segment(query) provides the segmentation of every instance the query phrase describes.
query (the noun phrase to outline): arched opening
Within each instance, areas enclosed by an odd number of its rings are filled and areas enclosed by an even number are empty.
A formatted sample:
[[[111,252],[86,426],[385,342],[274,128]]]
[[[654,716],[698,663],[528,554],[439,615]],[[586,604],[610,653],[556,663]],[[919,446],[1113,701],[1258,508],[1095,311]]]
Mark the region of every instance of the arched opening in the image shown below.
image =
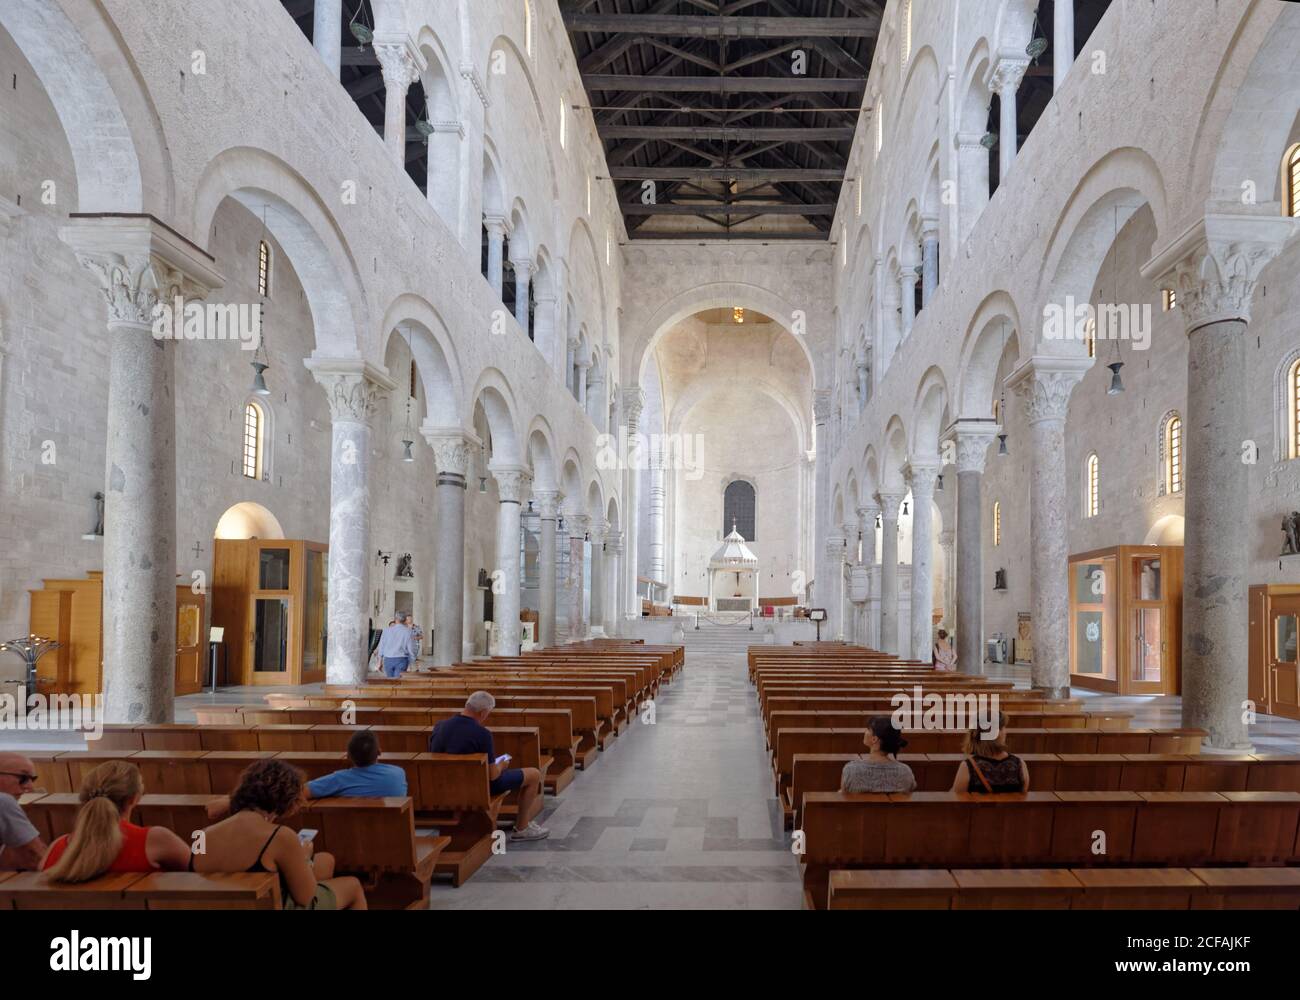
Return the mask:
[[[231,506],[223,513],[216,526],[213,537],[222,540],[280,539],[285,537],[279,521],[271,511],[259,503],[248,501],[244,501]]]

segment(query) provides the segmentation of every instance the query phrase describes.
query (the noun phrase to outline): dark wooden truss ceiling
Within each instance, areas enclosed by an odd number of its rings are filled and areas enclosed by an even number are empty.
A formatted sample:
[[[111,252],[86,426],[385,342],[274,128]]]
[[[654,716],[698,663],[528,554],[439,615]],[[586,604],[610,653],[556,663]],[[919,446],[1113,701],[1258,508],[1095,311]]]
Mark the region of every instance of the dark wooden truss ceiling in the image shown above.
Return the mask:
[[[631,239],[828,239],[881,23],[882,0],[559,0]],[[807,54],[803,74],[794,72],[794,51]],[[646,181],[654,181],[653,202],[644,199]]]

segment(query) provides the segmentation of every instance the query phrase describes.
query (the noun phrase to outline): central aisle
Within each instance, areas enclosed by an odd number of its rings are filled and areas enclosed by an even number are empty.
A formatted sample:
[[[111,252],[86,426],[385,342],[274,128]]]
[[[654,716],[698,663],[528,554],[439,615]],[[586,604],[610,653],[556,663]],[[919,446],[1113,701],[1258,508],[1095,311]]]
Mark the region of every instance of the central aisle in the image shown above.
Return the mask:
[[[660,690],[653,726],[637,721],[557,798],[548,797],[541,822],[552,830],[549,840],[526,844],[507,843],[507,854],[493,858],[459,889],[437,880],[430,891],[432,909],[479,908],[702,908],[799,909],[801,901],[799,868],[784,835],[753,691],[746,679],[744,647],[754,634],[746,631],[729,642],[703,650],[688,641],[685,669],[675,683]]]

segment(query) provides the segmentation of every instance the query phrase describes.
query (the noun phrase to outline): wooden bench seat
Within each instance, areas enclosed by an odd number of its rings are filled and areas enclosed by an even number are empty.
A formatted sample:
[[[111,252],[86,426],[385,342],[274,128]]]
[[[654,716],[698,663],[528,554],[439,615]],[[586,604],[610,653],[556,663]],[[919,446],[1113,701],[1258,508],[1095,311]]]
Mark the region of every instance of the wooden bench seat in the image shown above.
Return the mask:
[[[1300,905],[1300,868],[1198,868],[1160,867],[1154,868],[996,869],[919,869],[839,870],[829,873],[828,909],[884,910],[895,909],[1191,909],[1297,909]]]
[[[52,883],[40,873],[25,872],[0,875],[0,910],[162,909],[280,910],[281,906],[279,876],[274,873],[199,874],[187,872],[164,872],[107,875],[95,880],[71,885]]]

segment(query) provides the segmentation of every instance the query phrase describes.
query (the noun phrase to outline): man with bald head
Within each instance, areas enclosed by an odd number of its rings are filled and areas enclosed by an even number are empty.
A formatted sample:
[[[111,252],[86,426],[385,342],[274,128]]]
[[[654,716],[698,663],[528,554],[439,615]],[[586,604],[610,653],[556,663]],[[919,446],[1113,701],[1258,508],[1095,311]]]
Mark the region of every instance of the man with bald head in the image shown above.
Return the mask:
[[[18,802],[18,796],[34,789],[37,778],[35,767],[31,760],[19,754],[0,751],[0,870],[34,870],[38,868],[47,847]]]

